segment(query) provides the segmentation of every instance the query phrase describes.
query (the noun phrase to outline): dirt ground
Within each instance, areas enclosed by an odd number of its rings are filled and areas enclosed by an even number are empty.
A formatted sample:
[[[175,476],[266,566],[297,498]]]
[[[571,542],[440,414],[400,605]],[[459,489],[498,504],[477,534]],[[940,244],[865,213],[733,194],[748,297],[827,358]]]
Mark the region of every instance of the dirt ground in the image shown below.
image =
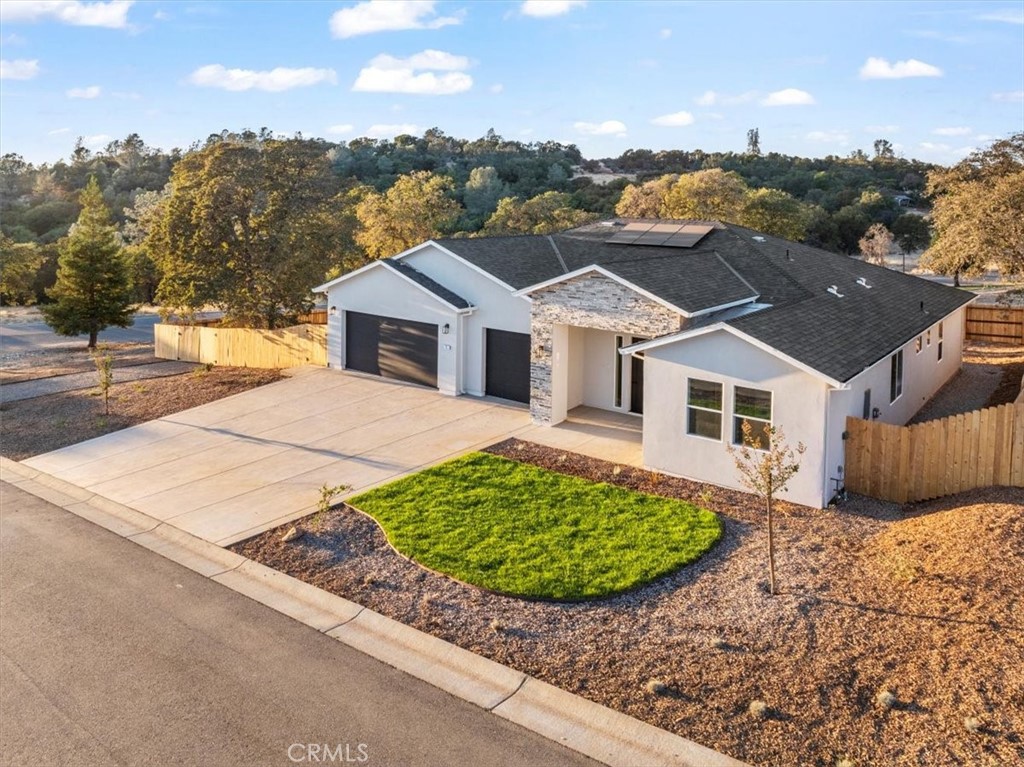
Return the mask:
[[[80,344],[73,347],[59,347],[43,350],[0,355],[0,385],[80,372],[96,371],[95,363],[90,352]],[[159,362],[160,360],[154,356],[152,344],[138,343],[117,343],[103,345],[113,358],[115,367],[119,368]]]
[[[914,417],[909,423],[914,424],[980,409],[1013,402],[1021,391],[1021,381],[1024,376],[1024,347],[972,342],[965,347],[962,368]]]
[[[105,416],[103,400],[96,390],[75,391],[7,403],[0,406],[0,455],[17,460],[50,451],[200,405],[280,379],[281,371],[220,367],[207,371],[201,368],[190,374],[115,384],[110,391],[110,414]]]
[[[546,681],[756,765],[875,765],[1011,765],[1024,761],[1024,490],[993,488],[905,508],[860,497],[824,511],[789,506],[778,523],[778,571],[782,593],[772,597],[765,591],[766,537],[760,504],[750,496],[626,467],[513,440],[494,447],[493,452],[584,477],[702,503],[722,515],[724,539],[700,561],[637,591],[599,602],[554,604],[497,596],[425,571],[395,553],[374,522],[343,507],[300,523],[308,532],[296,542],[282,543],[282,528],[232,546],[239,553]],[[755,700],[766,705],[762,716],[750,712]]]

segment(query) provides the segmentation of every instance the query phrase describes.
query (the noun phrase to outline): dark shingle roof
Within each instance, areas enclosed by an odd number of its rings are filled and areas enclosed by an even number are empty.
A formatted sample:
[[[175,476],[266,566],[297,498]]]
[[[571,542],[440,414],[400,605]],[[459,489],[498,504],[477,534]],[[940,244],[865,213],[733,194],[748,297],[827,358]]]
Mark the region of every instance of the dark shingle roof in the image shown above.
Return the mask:
[[[735,225],[714,222],[714,229],[694,247],[688,249],[610,244],[605,241],[616,230],[604,225],[591,225],[550,236],[449,239],[440,244],[516,289],[522,289],[595,264],[690,314],[754,297],[769,308],[736,316],[732,313],[708,315],[699,324],[720,320],[835,380],[847,381],[973,298],[973,294],[876,266],[852,258],[766,235]],[[826,292],[834,284],[843,299]],[[872,288],[856,284],[863,277]]]
[[[415,282],[436,296],[458,309],[470,308],[471,304],[465,299],[438,283],[428,276],[399,260],[389,258],[382,260],[384,264]]]

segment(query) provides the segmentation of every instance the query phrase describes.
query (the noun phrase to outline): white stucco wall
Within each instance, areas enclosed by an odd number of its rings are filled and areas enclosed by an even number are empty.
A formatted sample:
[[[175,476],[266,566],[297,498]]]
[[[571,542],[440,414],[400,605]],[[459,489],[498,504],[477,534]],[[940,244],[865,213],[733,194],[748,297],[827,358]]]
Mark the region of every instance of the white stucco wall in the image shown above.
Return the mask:
[[[848,382],[849,389],[832,391],[829,411],[827,462],[832,476],[836,476],[837,467],[844,464],[845,452],[841,436],[846,427],[846,416],[862,417],[865,391],[871,390],[871,408],[879,408],[879,421],[900,425],[910,420],[961,367],[965,332],[966,308],[961,308],[943,320],[943,360],[937,360],[938,340],[938,320],[931,327],[931,344],[927,344],[928,332],[922,333],[922,349],[919,354],[916,350],[917,335],[903,345],[903,392],[895,402],[890,402],[891,355],[888,355]]]
[[[456,312],[442,304],[429,294],[386,267],[381,266],[369,269],[328,289],[328,307],[337,307],[336,315],[328,317],[328,366],[344,368],[345,311],[353,311],[427,323],[451,326],[447,336],[438,331],[438,389],[444,394],[458,394],[458,360],[460,341],[460,323]]]
[[[743,386],[772,392],[772,423],[781,426],[791,446],[803,441],[807,448],[800,460],[801,467],[781,497],[796,503],[822,508],[828,501],[825,458],[828,384],[724,331],[716,331],[674,344],[647,350],[645,357],[643,459],[647,467],[692,479],[735,489],[742,489],[733,458],[726,449],[731,440],[734,387]],[[687,391],[689,377],[721,383],[723,387],[722,434],[717,440],[687,434]]]
[[[428,246],[402,259],[406,263],[428,276],[465,299],[477,309],[463,320],[463,332],[460,342],[462,350],[462,374],[459,391],[475,395],[484,394],[486,328],[530,334],[530,303],[526,298],[513,296],[508,289],[436,247]]]

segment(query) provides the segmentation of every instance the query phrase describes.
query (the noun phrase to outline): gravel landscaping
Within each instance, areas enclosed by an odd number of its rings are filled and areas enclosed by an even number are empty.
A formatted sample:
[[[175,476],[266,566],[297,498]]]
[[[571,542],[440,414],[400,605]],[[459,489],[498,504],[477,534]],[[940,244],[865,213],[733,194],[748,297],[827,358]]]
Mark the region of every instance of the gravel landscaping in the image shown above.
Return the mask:
[[[1021,390],[1021,380],[1024,375],[1024,347],[972,342],[965,347],[962,368],[914,417],[909,423],[914,424],[980,409],[1013,402]]]
[[[724,526],[721,541],[697,562],[627,594],[592,602],[550,603],[496,595],[420,568],[391,549],[376,522],[344,507],[303,520],[304,537],[284,544],[281,528],[230,547],[239,553],[561,687],[757,765],[880,765],[1009,765],[1024,760],[1024,490],[996,487],[908,507],[858,497],[825,511],[783,505],[778,524],[779,596],[766,594],[764,514],[751,496],[509,439],[491,452],[557,471],[644,492],[689,500],[718,514]]]

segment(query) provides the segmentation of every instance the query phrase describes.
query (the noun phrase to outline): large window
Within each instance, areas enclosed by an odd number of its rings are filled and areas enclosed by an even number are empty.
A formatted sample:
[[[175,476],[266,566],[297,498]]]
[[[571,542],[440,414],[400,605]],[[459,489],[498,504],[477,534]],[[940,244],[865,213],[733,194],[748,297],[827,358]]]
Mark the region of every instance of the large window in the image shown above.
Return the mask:
[[[744,441],[743,428],[743,421],[749,422],[751,427],[751,437],[757,447],[767,450],[770,444],[770,439],[768,430],[771,426],[772,410],[772,396],[771,392],[736,386],[734,392],[733,443],[742,445]]]
[[[901,350],[891,357],[890,394],[890,403],[894,402],[901,396],[903,387],[903,351]]]
[[[722,412],[722,384],[695,379],[689,379],[688,391],[687,433],[717,440],[721,440]]]

